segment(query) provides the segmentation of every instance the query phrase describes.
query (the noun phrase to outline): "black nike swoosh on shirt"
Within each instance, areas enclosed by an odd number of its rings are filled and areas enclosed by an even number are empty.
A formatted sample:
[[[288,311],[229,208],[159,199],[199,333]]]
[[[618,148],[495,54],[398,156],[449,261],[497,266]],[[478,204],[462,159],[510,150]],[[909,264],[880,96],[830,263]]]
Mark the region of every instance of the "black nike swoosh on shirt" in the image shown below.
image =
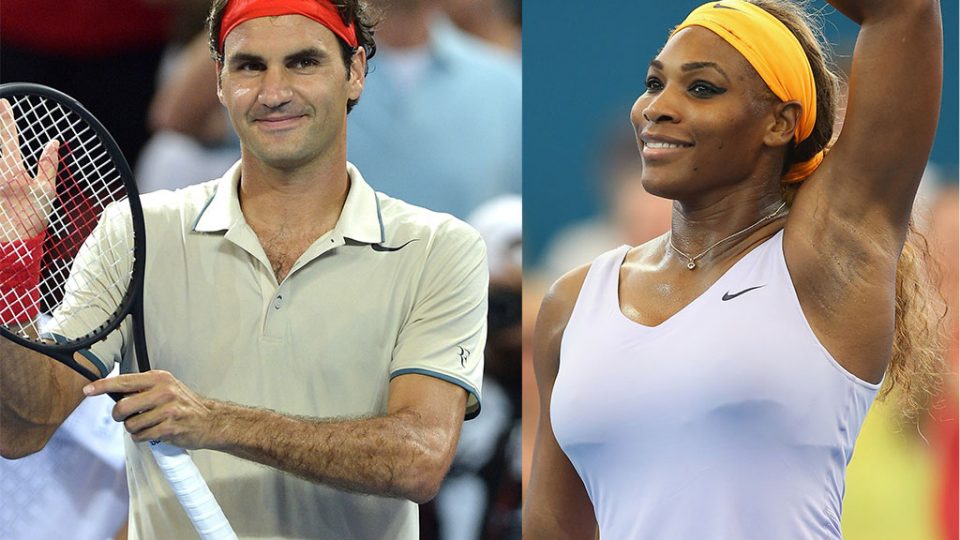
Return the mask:
[[[726,5],[723,5],[719,2],[715,4],[714,3],[713,8],[731,9],[729,10],[741,11],[737,9]]]
[[[375,251],[380,252],[393,252],[398,251],[402,249],[411,243],[420,240],[416,238],[412,239],[401,245],[396,247],[392,247],[384,246],[380,244],[370,244],[371,248]]]
[[[724,294],[721,301],[727,301],[737,297],[750,291],[764,287],[766,285],[761,285],[759,286],[751,287],[743,290],[736,293],[732,294],[731,295],[729,291]]]

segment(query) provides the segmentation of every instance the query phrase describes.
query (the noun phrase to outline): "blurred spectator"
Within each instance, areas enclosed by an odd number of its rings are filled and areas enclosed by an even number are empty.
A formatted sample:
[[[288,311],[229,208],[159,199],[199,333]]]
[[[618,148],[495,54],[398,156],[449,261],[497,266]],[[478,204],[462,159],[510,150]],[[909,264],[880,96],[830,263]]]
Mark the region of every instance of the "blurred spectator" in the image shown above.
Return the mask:
[[[169,26],[182,0],[3,0],[0,5],[0,82],[32,82],[51,86],[76,98],[101,121],[116,140],[128,160],[133,165],[148,137],[146,111],[154,90],[156,71],[169,36]]]
[[[614,129],[600,153],[598,173],[604,198],[604,209],[601,215],[567,226],[554,235],[547,247],[543,259],[541,278],[551,283],[570,270],[590,262],[601,253],[625,244],[634,246],[642,244],[668,231],[672,209],[672,202],[649,194],[643,188],[641,181],[642,165],[634,134],[630,129]]]
[[[7,540],[102,540],[113,537],[127,521],[128,497],[127,484],[124,466],[123,427],[111,418],[113,400],[106,396],[85,399],[53,436],[42,451],[18,460],[0,460],[0,538]]]
[[[941,397],[937,401],[944,405],[933,410],[934,431],[931,435],[931,441],[940,470],[935,487],[938,501],[937,507],[939,528],[942,534],[939,538],[950,540],[960,540],[960,495],[957,490],[960,477],[960,423],[958,419],[958,373],[960,369],[960,320],[957,313],[960,308],[960,217],[960,193],[958,189],[958,180],[955,175],[940,191],[932,201],[929,239],[931,243],[931,251],[939,261],[941,290],[947,302],[946,364],[948,372]]]
[[[521,292],[522,208],[519,195],[507,195],[488,202],[476,210],[467,221],[482,234],[487,247],[491,284],[489,300],[488,330],[483,387],[483,410],[477,418],[464,424],[456,455],[451,470],[434,503],[440,540],[520,539],[520,468],[514,464],[520,461],[521,386]]]
[[[484,204],[470,215],[467,220],[484,238],[487,248],[487,257],[491,283],[517,289],[521,287],[522,273],[522,200],[519,195],[509,194],[500,196]]]
[[[866,417],[857,440],[857,446],[846,472],[846,490],[843,502],[842,526],[843,538],[847,540],[944,540],[936,533],[937,509],[935,488],[937,475],[936,463],[928,441],[923,438],[916,425],[906,429],[900,423],[900,412],[897,407],[897,395],[891,394],[887,399],[875,402]]]
[[[477,37],[506,50],[519,54],[521,50],[521,0],[441,0],[446,15],[461,29]]]
[[[502,193],[520,193],[521,169],[521,75],[519,59],[465,34],[443,17],[435,0],[384,0],[385,17],[376,35],[378,47],[360,102],[348,117],[348,158],[362,169],[373,188],[387,192],[414,204],[465,218],[478,205]]]
[[[149,127],[155,131],[173,131],[187,135],[204,144],[216,144],[231,136],[229,121],[218,99],[216,65],[211,57],[206,30],[196,35],[183,47],[170,49],[160,75],[161,83],[151,103],[149,111]]]
[[[150,129],[155,132],[145,148],[136,172],[137,181],[142,193],[161,189],[175,189],[216,178],[240,158],[240,143],[217,96],[217,76],[215,64],[210,55],[206,32],[195,36],[184,48],[169,51],[160,76],[161,82],[149,110]]]

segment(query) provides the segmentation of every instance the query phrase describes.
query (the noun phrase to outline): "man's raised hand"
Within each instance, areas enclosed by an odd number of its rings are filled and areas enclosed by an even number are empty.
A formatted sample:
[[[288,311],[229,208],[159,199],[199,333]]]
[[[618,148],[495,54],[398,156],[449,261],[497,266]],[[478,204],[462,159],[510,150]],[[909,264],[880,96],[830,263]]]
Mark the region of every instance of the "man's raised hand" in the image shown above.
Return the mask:
[[[39,160],[36,175],[32,175],[25,167],[21,153],[19,133],[11,104],[5,99],[0,99],[0,204],[4,210],[0,215],[0,243],[36,237],[45,230],[55,197],[55,184],[59,158],[58,154],[59,142],[53,139],[45,145]]]

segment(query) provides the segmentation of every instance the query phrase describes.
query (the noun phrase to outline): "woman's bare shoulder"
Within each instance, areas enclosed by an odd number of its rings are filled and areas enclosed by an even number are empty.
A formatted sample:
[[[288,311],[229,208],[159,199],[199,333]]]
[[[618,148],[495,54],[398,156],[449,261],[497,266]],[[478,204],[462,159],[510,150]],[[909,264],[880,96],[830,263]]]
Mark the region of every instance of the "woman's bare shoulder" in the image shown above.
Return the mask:
[[[545,293],[538,318],[538,327],[543,323],[552,326],[560,326],[561,331],[568,321],[587,275],[593,263],[588,263],[569,271],[554,282]]]

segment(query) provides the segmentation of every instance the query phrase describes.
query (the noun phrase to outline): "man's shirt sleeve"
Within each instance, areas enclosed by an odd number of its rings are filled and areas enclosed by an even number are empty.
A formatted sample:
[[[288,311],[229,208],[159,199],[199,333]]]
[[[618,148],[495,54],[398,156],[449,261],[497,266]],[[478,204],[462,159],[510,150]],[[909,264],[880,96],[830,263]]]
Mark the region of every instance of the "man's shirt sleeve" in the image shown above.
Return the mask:
[[[130,283],[133,265],[133,235],[128,206],[125,202],[112,204],[105,209],[97,226],[81,245],[70,269],[70,274],[65,286],[63,300],[50,319],[42,326],[44,335],[58,340],[76,339],[92,332],[111,318],[119,306]],[[104,378],[120,359],[129,325],[129,318],[120,328],[80,353],[96,365]]]
[[[487,313],[488,272],[484,242],[477,232],[462,222],[452,219],[437,231],[428,250],[420,279],[414,306],[398,337],[390,367],[390,377],[413,373],[436,377],[464,388],[468,392],[466,418],[470,419],[479,414]]]

